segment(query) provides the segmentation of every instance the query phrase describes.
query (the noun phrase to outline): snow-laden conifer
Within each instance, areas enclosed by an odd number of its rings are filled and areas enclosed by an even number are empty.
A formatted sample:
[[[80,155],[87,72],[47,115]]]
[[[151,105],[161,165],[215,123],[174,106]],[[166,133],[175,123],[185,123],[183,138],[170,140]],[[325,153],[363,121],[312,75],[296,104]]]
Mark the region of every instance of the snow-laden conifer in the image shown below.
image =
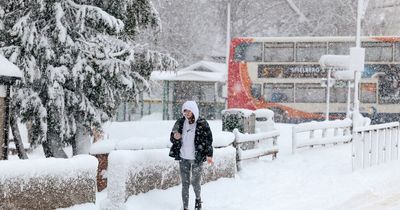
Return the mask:
[[[136,42],[134,38],[135,33],[143,27],[157,27],[159,23],[157,13],[149,0],[134,1],[130,0],[120,1],[58,0],[27,1],[19,0],[10,0],[7,4],[1,5],[0,14],[1,52],[11,61],[18,65],[24,73],[24,78],[15,92],[13,99],[13,106],[14,114],[18,114],[23,122],[29,122],[33,135],[31,136],[32,144],[42,144],[45,152],[46,156],[67,157],[61,147],[71,142],[74,149],[74,154],[88,152],[89,135],[93,127],[100,128],[102,122],[109,120],[113,115],[118,105],[123,101],[136,100],[136,95],[141,91],[147,90],[147,77],[153,69],[173,69],[176,65],[174,60],[167,55],[156,51],[151,51],[145,44]],[[148,68],[137,68],[143,66]]]

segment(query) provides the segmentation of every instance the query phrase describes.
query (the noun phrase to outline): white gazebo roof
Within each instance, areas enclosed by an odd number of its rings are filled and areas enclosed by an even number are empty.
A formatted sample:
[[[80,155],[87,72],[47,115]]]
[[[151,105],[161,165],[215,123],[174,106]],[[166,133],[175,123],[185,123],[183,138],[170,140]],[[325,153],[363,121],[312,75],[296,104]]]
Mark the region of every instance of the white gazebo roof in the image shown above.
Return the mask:
[[[0,55],[0,77],[9,77],[11,78],[18,79],[22,78],[22,73],[18,67],[12,63],[7,59],[4,56]]]
[[[227,71],[226,64],[207,61],[200,61],[187,67],[179,70],[175,72],[171,71],[153,71],[150,77],[151,80],[157,80],[178,81],[199,81],[222,82],[226,82],[226,77]]]

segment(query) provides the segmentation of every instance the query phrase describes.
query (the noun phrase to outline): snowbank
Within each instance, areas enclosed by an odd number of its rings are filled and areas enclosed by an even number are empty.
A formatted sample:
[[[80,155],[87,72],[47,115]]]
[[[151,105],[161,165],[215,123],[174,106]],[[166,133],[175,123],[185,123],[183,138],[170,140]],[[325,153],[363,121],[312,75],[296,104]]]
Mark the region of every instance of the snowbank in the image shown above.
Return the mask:
[[[4,210],[11,209],[53,209],[67,207],[84,203],[94,203],[96,194],[96,179],[97,161],[94,157],[87,155],[82,155],[69,159],[57,159],[53,158],[30,160],[14,160],[0,161],[0,209]]]
[[[109,156],[108,178],[108,197],[102,205],[102,209],[120,209],[129,196],[147,192],[154,189],[166,189],[180,184],[180,177],[179,173],[178,162],[169,157],[169,149],[157,149],[153,150],[127,151],[112,151]],[[203,183],[215,180],[222,177],[234,177],[236,169],[235,154],[235,150],[232,146],[227,148],[215,149],[214,154],[215,163],[212,165],[204,165]]]

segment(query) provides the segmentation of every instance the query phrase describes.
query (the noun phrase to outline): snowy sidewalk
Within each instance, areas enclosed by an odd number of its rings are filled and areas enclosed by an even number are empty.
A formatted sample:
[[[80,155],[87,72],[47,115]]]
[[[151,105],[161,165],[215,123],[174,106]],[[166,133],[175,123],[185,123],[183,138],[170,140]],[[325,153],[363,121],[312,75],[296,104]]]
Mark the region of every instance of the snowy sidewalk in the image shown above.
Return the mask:
[[[270,210],[289,209],[305,210],[338,209],[396,209],[400,204],[400,165],[398,161],[355,172],[351,172],[351,144],[300,150],[296,155],[291,155],[290,150],[291,141],[290,125],[280,125],[281,136],[278,141],[281,149],[277,160],[273,161],[268,158],[262,160],[250,161],[243,165],[243,169],[235,179],[224,179],[203,185],[202,197],[204,201],[204,210],[217,210],[222,209],[239,210],[272,209]],[[148,193],[130,197],[126,204],[128,209],[177,210],[181,207],[180,192],[180,186],[164,190],[155,190]],[[191,198],[195,198],[192,192]]]

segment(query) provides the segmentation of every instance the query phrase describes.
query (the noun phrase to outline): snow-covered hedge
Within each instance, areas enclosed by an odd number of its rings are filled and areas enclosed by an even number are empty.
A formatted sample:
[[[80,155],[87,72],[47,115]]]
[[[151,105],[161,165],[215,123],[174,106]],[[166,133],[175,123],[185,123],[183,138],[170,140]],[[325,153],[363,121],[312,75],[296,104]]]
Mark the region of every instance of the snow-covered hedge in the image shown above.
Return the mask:
[[[99,141],[93,144],[90,149],[90,154],[94,155],[103,154],[107,154],[115,150],[140,150],[159,149],[168,148],[172,145],[169,140],[169,134],[167,137],[161,136],[163,137],[133,137],[121,140],[112,140],[108,139]],[[213,147],[224,147],[229,145],[233,142],[235,137],[233,133],[224,131],[218,132],[213,132]]]
[[[0,209],[4,210],[25,209],[51,209],[62,208],[84,203],[94,203],[96,196],[96,173],[98,161],[95,157],[87,155],[82,155],[69,159],[57,159],[53,158],[32,160],[14,160],[0,161]]]
[[[120,150],[144,150],[163,149],[168,148],[172,145],[169,140],[165,140],[165,137],[144,138],[136,137],[132,137],[124,140],[102,140],[93,144],[90,150],[90,154],[91,154],[98,158],[99,162],[98,179],[97,178],[98,186],[98,190],[101,191],[107,186],[107,168],[109,164],[108,161],[108,155],[111,151]],[[220,148],[224,147],[231,146],[236,136],[231,132],[222,131],[213,133],[213,148]]]
[[[121,150],[111,152],[108,158],[108,170],[107,174],[108,180],[108,198],[102,206],[105,209],[120,209],[129,196],[147,192],[153,189],[166,189],[180,184],[180,179],[178,162],[168,156],[170,149],[155,149],[153,150],[125,151]],[[213,165],[204,164],[203,183],[215,180],[222,177],[234,177],[236,170],[236,164],[235,160],[236,156],[235,150],[232,146],[214,150],[214,159],[215,161]]]

